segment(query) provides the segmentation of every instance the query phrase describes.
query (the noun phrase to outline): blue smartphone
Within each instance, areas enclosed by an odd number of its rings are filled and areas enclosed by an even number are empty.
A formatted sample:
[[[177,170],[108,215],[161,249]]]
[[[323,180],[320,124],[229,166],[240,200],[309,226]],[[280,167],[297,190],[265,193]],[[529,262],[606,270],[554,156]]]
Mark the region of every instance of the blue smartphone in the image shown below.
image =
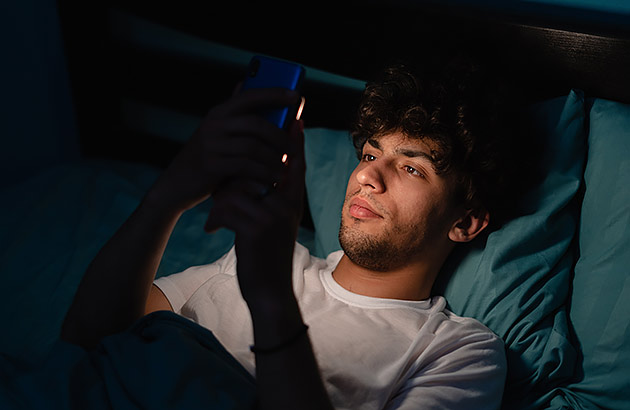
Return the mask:
[[[242,86],[242,90],[253,88],[260,88],[277,87],[295,90],[301,93],[301,88],[305,73],[305,68],[299,64],[264,56],[257,55],[252,57],[248,65],[245,79]],[[294,119],[299,119],[304,106],[305,100],[303,96],[297,105],[268,110],[263,113],[266,118],[280,128],[286,129]]]

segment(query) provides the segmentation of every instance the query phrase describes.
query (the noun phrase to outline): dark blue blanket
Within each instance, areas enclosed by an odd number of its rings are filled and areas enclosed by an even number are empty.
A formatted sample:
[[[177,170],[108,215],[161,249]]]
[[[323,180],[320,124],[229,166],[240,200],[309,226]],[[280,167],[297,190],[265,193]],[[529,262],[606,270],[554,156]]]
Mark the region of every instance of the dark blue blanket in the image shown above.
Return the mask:
[[[252,409],[255,403],[255,383],[253,377],[227,352],[210,331],[174,313],[162,311],[153,313],[141,319],[127,331],[106,338],[93,350],[87,351],[77,346],[59,341],[41,362],[34,364],[2,357],[0,361],[0,409],[7,409],[189,409]]]

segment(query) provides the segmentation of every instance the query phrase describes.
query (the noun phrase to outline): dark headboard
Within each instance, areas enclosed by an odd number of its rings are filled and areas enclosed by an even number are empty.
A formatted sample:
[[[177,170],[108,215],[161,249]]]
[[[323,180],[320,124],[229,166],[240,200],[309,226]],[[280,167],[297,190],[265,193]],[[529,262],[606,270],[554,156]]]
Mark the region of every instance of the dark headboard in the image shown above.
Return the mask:
[[[338,2],[344,5],[319,2],[288,6],[284,3],[231,1],[218,7],[215,2],[186,0],[175,2],[80,2],[76,0],[59,0],[59,6],[84,153],[165,164],[209,107],[228,97],[234,84],[240,79],[249,55],[259,53],[296,61],[310,68],[305,89],[307,105],[304,117],[306,127],[347,128],[352,120],[363,82],[390,60],[401,58],[422,62],[461,49],[473,50],[487,58],[523,85],[529,99],[536,100],[567,94],[572,87],[582,89],[586,95],[630,103],[630,26],[610,16],[596,20],[575,12],[571,20],[549,11],[545,14],[504,9],[491,12],[478,8],[441,6],[436,2],[386,1]]]

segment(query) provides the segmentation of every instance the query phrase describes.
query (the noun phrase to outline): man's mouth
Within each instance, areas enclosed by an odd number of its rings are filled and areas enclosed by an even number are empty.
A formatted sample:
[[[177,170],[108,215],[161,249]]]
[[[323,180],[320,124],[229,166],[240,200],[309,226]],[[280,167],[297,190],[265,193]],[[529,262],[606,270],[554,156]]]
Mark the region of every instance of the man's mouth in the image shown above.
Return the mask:
[[[350,201],[349,208],[349,214],[353,217],[358,219],[381,218],[383,217],[375,211],[374,207],[364,200],[360,198],[356,197]]]

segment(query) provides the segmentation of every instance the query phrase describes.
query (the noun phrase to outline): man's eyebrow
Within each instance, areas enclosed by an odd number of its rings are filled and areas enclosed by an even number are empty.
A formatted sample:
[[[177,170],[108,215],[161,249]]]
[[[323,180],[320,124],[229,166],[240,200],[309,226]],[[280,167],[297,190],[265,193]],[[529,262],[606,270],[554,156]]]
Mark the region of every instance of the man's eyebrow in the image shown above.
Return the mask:
[[[434,157],[428,153],[424,151],[419,149],[405,148],[399,148],[395,150],[395,154],[403,155],[411,158],[418,157],[426,159],[431,162],[432,165],[434,165],[436,161]]]
[[[432,155],[421,149],[416,149],[405,147],[397,148],[394,152],[399,155],[403,155],[410,158],[422,158],[428,160],[431,164],[434,170],[436,169],[436,159]],[[377,149],[382,150],[381,146],[377,139],[371,138],[365,141],[372,146]]]
[[[371,138],[370,138],[365,141],[373,147],[377,149],[381,150],[381,147],[377,139]]]

